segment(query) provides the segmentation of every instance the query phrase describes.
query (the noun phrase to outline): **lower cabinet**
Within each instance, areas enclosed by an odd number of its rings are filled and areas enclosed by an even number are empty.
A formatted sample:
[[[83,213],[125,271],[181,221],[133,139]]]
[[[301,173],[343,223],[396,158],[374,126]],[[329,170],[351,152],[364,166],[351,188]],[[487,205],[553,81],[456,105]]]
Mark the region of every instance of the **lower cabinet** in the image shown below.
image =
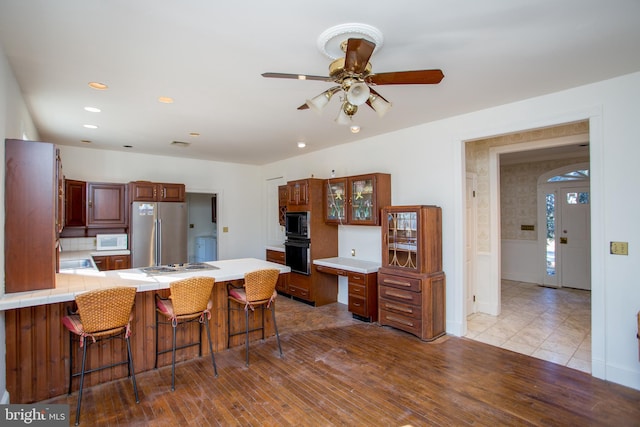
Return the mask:
[[[99,271],[104,271],[110,270],[129,269],[130,267],[130,255],[112,255],[108,256],[93,256],[94,263],[95,263]]]
[[[362,273],[321,265],[315,266],[317,272],[338,276],[346,276],[348,279],[348,309],[354,317],[363,321],[374,322],[378,320],[377,273]]]
[[[266,249],[266,261],[277,263],[285,266],[285,255],[284,251],[279,251],[270,249]],[[276,290],[281,293],[289,293],[288,286],[289,278],[289,274],[280,274],[278,281],[276,285]]]
[[[381,270],[378,275],[379,315],[379,325],[387,325],[410,333],[426,341],[431,341],[445,334],[445,276],[443,272],[432,274],[394,274]]]

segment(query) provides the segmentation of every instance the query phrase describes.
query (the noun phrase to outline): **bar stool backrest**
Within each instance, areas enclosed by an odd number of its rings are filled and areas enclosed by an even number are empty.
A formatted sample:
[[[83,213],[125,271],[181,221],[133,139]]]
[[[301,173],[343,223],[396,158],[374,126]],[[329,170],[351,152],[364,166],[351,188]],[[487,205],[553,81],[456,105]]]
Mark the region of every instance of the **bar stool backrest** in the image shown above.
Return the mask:
[[[262,269],[245,274],[245,289],[247,302],[253,304],[268,301],[272,298],[278,279],[280,272],[278,269]]]
[[[173,282],[170,283],[170,294],[175,316],[180,316],[197,313],[201,313],[210,308],[210,302],[215,279],[208,277],[194,277]]]
[[[130,287],[115,287],[91,291],[77,295],[75,299],[82,324],[83,330],[89,334],[97,332],[110,330],[125,327],[129,322],[136,294],[136,288]]]

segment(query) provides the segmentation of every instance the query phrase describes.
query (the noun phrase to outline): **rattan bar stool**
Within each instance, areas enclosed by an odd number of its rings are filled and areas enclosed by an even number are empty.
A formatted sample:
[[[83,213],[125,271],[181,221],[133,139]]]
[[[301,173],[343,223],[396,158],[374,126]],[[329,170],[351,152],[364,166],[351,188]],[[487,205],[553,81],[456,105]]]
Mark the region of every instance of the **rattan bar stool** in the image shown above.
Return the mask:
[[[132,378],[135,401],[139,403],[136,380],[130,342],[131,331],[130,326],[133,315],[133,309],[136,293],[136,288],[128,287],[116,287],[86,292],[76,296],[75,301],[77,308],[76,313],[69,309],[69,314],[63,317],[62,323],[70,332],[69,394],[71,394],[73,377],[80,376],[75,425],[79,424],[81,404],[85,374],[125,364],[128,364],[128,374]],[[127,360],[86,370],[86,362],[87,348],[90,344],[115,338],[123,339],[127,346]],[[73,341],[79,341],[79,345],[83,349],[81,371],[73,374]]]
[[[215,377],[218,377],[217,369],[212,344],[209,325],[209,319],[211,318],[212,294],[215,279],[207,277],[196,277],[170,282],[170,298],[162,298],[156,293],[156,347],[155,368],[157,368],[159,354],[172,352],[172,377],[171,390],[175,391],[175,366],[176,350],[198,345],[199,356],[202,357],[202,325],[205,325]],[[195,321],[199,321],[199,341],[177,346],[176,332],[178,324],[186,324]],[[158,328],[159,324],[170,324],[173,330],[172,341],[172,348],[160,351],[158,347]],[[169,321],[163,321],[159,320],[160,314]]]
[[[246,366],[249,366],[249,333],[258,330],[262,330],[262,339],[264,339],[264,311],[265,307],[270,309],[274,326],[280,357],[283,357],[279,335],[276,322],[275,309],[274,301],[277,296],[276,286],[280,272],[278,269],[263,269],[244,274],[244,288],[228,287],[228,337],[227,347],[229,347],[230,339],[233,336],[245,334],[246,360]],[[245,312],[245,331],[235,332],[231,332],[231,319],[232,303],[242,306]],[[256,307],[262,307],[262,324],[260,328],[249,329],[249,310],[254,312]]]

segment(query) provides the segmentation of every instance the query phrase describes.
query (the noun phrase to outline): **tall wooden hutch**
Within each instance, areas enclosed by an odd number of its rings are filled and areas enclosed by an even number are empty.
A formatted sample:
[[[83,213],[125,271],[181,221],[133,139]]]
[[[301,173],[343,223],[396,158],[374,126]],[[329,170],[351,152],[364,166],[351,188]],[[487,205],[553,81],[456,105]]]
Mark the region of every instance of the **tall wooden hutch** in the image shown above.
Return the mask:
[[[442,213],[440,207],[418,205],[414,206],[395,206],[382,208],[382,264],[378,273],[379,323],[409,332],[426,341],[431,341],[445,334],[445,275],[442,269]]]

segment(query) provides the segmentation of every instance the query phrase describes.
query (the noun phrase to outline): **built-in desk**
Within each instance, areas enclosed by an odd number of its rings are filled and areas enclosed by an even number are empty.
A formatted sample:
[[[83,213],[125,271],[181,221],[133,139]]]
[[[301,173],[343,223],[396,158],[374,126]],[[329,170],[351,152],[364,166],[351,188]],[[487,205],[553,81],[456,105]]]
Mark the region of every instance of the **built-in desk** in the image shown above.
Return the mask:
[[[154,368],[155,354],[155,294],[168,297],[170,282],[194,276],[204,276],[216,278],[212,295],[214,304],[210,324],[214,353],[227,348],[227,334],[229,323],[227,319],[227,284],[241,286],[246,272],[264,268],[278,268],[281,273],[281,279],[285,279],[290,271],[289,267],[257,259],[237,259],[232,260],[208,262],[219,269],[150,276],[138,269],[78,272],[78,274],[56,274],[56,288],[35,291],[6,294],[0,298],[0,310],[5,311],[6,355],[6,380],[12,403],[30,403],[44,400],[66,393],[68,386],[69,352],[69,333],[63,326],[61,320],[73,303],[76,294],[100,288],[115,286],[131,286],[137,288],[131,341],[135,370],[141,372]],[[121,340],[114,340],[90,352],[87,363],[94,366],[120,360],[126,351]],[[119,366],[90,375],[85,380],[85,387],[128,376],[126,366]],[[195,322],[178,332],[178,345],[198,340],[199,328]],[[171,348],[171,327],[161,327],[159,331],[159,341],[161,348]],[[197,346],[180,350],[177,354],[177,361],[198,357]],[[230,319],[230,323],[244,329],[245,316],[243,311],[233,311]],[[250,313],[250,330],[262,324],[261,309]],[[274,332],[271,316],[265,316],[265,336],[272,336]],[[158,366],[171,364],[171,352],[159,357]],[[231,338],[230,346],[244,345],[244,335],[239,335]],[[251,332],[250,340],[261,339],[261,331]],[[208,345],[202,345],[203,356],[208,355]],[[73,362],[82,360],[80,352]]]
[[[348,279],[348,309],[356,319],[372,322],[377,321],[378,316],[377,272],[380,267],[380,263],[341,257],[334,257],[313,260],[317,272],[330,275],[341,276],[346,276]]]

